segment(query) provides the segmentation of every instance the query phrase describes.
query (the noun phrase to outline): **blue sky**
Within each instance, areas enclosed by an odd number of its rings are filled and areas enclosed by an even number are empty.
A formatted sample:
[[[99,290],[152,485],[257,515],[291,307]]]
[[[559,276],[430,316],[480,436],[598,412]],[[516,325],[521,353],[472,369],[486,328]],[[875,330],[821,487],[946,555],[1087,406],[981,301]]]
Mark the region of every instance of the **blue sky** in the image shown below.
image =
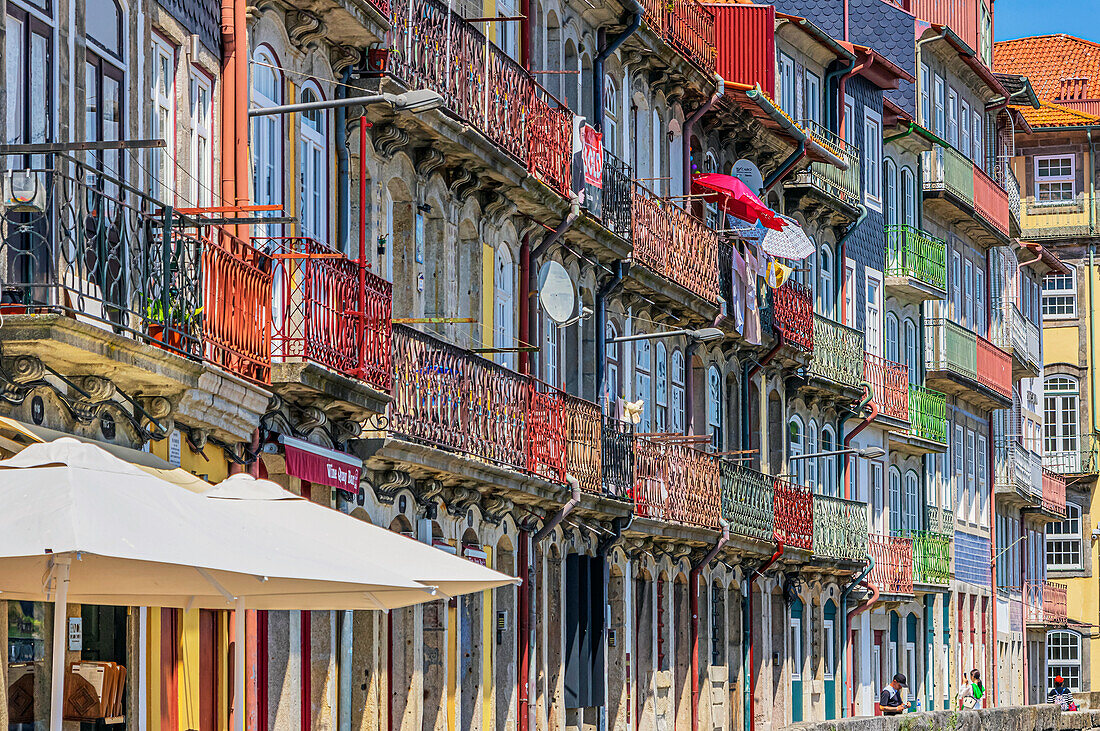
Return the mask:
[[[997,40],[1013,39],[1026,36],[1066,33],[1100,43],[1100,4],[1093,0],[998,0],[995,5],[995,34]]]

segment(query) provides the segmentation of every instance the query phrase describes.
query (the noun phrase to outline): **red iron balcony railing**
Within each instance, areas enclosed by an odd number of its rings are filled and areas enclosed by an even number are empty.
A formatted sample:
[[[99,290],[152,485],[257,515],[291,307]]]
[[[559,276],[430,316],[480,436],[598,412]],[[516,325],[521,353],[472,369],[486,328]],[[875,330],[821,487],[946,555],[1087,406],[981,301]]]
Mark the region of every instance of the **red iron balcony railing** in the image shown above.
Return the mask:
[[[978,382],[1008,399],[1012,399],[1012,368],[1011,357],[983,337],[977,336],[977,378]]]
[[[1067,621],[1067,585],[1044,581],[1042,589],[1042,601],[1045,624],[1058,625],[1064,625]]]
[[[871,534],[870,539],[870,553],[875,562],[869,579],[878,586],[881,594],[913,594],[913,544],[911,538]]]
[[[784,338],[792,344],[808,352],[814,351],[814,317],[812,297],[809,289],[803,285],[789,280],[780,287],[772,290],[771,305],[769,309],[771,327],[780,332]]]
[[[528,170],[563,195],[568,194],[571,182],[573,116],[569,109],[549,95],[522,67],[459,15],[437,0],[396,0],[393,4],[393,49],[389,57],[389,68],[408,88],[429,88],[441,94],[448,109],[527,166]]]
[[[237,374],[261,383],[271,383],[272,328],[272,259],[239,238],[224,235],[207,241],[203,253],[204,308],[203,313],[204,359]]]
[[[814,518],[814,508],[813,495],[809,488],[777,477],[774,484],[774,515],[775,539],[784,543],[785,547],[812,550],[813,546]]]
[[[270,252],[274,261],[272,357],[275,362],[311,361],[354,378],[358,378],[383,391],[389,392],[393,384],[392,352],[391,285],[334,249],[309,238],[253,238],[255,248]]]
[[[635,184],[632,191],[631,220],[634,260],[713,304],[719,301],[718,234],[679,205],[660,198],[640,184]]]
[[[904,421],[909,421],[909,394],[908,367],[903,364],[888,360],[880,356],[864,352],[863,379],[872,385],[873,393],[872,403],[878,407],[880,414]]]
[[[653,31],[688,59],[709,74],[716,70],[715,20],[713,12],[695,0],[642,0],[643,18]]]
[[[635,511],[638,516],[709,528],[717,528],[720,507],[719,488],[719,462],[717,457],[687,445],[640,438],[635,440],[635,480],[634,491]]]
[[[1042,481],[1042,507],[1047,513],[1064,519],[1066,515],[1066,479],[1061,475],[1044,467]]]
[[[1044,582],[1027,581],[1021,588],[1021,598],[1022,612],[1025,624],[1034,625],[1040,625],[1045,624],[1043,606]]]
[[[563,406],[564,434],[566,445],[566,471],[576,477],[583,491],[597,495],[604,494],[616,497],[629,496],[633,478],[634,445],[633,425],[604,415],[596,404],[562,392],[560,398]]]
[[[1005,189],[984,172],[979,165],[973,165],[974,208],[979,214],[997,230],[1007,237],[1009,233],[1009,196]]]

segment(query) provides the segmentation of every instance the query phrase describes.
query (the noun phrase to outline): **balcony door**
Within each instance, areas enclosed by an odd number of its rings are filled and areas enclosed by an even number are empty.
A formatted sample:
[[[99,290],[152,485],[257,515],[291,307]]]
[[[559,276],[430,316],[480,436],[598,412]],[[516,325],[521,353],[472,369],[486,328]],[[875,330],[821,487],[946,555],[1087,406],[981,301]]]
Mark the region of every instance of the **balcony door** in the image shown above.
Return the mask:
[[[884,293],[882,273],[874,269],[866,268],[865,273],[866,286],[865,315],[865,325],[864,330],[866,351],[871,354],[882,357],[883,353],[883,329]]]
[[[1079,396],[1079,385],[1075,378],[1064,375],[1054,375],[1047,378],[1045,382],[1044,413],[1044,442],[1045,462],[1058,472],[1072,474],[1080,471],[1080,458],[1078,428]]]

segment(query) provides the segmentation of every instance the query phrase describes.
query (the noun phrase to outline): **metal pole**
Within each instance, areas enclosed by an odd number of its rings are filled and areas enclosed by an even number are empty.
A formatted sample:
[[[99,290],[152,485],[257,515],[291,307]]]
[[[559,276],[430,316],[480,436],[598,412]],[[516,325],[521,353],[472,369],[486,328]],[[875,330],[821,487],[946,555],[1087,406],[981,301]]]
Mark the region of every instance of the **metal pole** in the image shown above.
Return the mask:
[[[322,110],[353,106],[364,105],[387,101],[386,94],[373,95],[335,99],[251,109],[247,112],[249,117],[266,116],[315,110]]]
[[[361,116],[359,131],[359,230],[358,234],[359,250],[358,283],[359,287],[358,298],[359,342],[359,356],[358,371],[360,375],[365,374],[365,348],[366,344],[365,321],[366,298],[365,293],[365,273],[367,265],[366,252],[366,164],[367,120],[365,116]]]
[[[246,639],[245,624],[245,600],[242,596],[238,596],[235,602],[234,633],[234,677],[233,712],[235,716],[234,731],[245,731],[246,724],[245,701],[246,675],[245,662],[246,656],[245,647]],[[267,709],[260,709],[260,713],[265,713]]]
[[[64,686],[66,659],[67,619],[67,603],[70,573],[70,558],[66,554],[53,558],[54,600],[54,612],[53,631],[50,727],[52,731],[62,731],[63,725]]]

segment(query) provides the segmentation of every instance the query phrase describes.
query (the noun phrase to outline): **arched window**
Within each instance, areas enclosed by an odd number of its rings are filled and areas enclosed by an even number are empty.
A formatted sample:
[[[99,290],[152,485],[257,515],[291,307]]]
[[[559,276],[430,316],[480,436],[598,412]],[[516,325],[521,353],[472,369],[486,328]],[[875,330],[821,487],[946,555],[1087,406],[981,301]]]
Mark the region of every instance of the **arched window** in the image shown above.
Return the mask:
[[[905,514],[902,526],[907,535],[920,529],[920,509],[918,495],[919,478],[915,470],[908,470],[905,475],[904,488]]]
[[[805,485],[805,460],[799,459],[789,459],[805,454],[804,434],[805,430],[801,418],[796,415],[791,417],[788,423],[788,449],[789,467],[788,471],[791,475],[794,482],[801,485]]]
[[[668,366],[666,345],[658,340],[655,347],[654,371],[655,391],[655,426],[654,431],[661,433],[667,432],[668,426]]]
[[[902,516],[902,476],[899,468],[895,466],[891,466],[889,470],[889,504],[888,508],[889,520],[889,531],[893,534],[899,533],[903,529]]]
[[[515,276],[512,256],[508,245],[501,243],[496,250],[495,273],[495,298],[494,315],[495,333],[494,348],[514,348],[514,311],[515,307],[514,296],[514,282]],[[515,354],[510,352],[497,353],[498,362],[509,368],[515,368]]]
[[[604,148],[613,154],[618,154],[616,139],[619,97],[617,84],[610,74],[605,76],[604,85],[604,119],[603,124]]]
[[[901,180],[903,211],[904,217],[903,223],[909,226],[917,226],[917,204],[915,180],[914,172],[908,167],[903,167],[901,174]]]
[[[619,335],[617,325],[609,319],[606,325],[606,334],[605,357],[606,362],[605,379],[605,391],[609,414],[617,414],[617,400],[620,394],[619,385],[619,374],[620,370],[619,355],[619,344],[611,341]]]
[[[543,341],[544,379],[548,384],[560,388],[564,388],[564,371],[561,366],[562,354],[565,350],[564,345],[565,329],[547,315],[544,315],[542,324],[543,330]]]
[[[1065,687],[1072,692],[1081,692],[1081,634],[1071,630],[1055,630],[1047,633],[1046,643],[1047,653],[1047,686],[1048,690],[1054,687],[1054,678],[1060,676],[1064,679]]]
[[[1081,568],[1082,564],[1082,545],[1081,510],[1078,505],[1066,502],[1066,518],[1061,521],[1050,522],[1046,524],[1046,564],[1048,570],[1069,570]]]
[[[892,159],[887,159],[884,164],[885,192],[886,197],[885,204],[886,226],[896,226],[899,222],[898,199],[898,188],[897,169],[896,165]]]
[[[911,384],[920,384],[920,367],[921,365],[919,355],[920,344],[917,337],[917,331],[915,322],[910,318],[906,317],[904,324],[905,344],[905,352],[906,362],[908,366],[909,380]]]
[[[651,414],[651,367],[651,342],[647,340],[640,340],[635,342],[635,387],[634,400],[640,399],[644,401],[640,421],[638,427],[640,432],[647,433],[652,431]]]
[[[683,352],[679,349],[674,349],[671,360],[671,377],[670,432],[683,434],[685,429],[684,399],[685,365]]]
[[[711,446],[714,451],[721,451],[723,447],[722,412],[722,388],[721,375],[719,369],[713,365],[708,368],[708,389],[707,412],[708,430],[711,440]]]
[[[329,193],[327,157],[327,122],[324,110],[302,111],[299,147],[301,218],[301,229],[304,236],[327,243],[327,201]],[[312,86],[305,86],[302,91],[300,101],[306,103],[319,101],[319,94]]]
[[[666,176],[663,155],[664,145],[661,115],[659,109],[653,108],[651,115],[650,125],[651,139],[651,162],[653,179],[651,188],[659,195],[667,195],[668,181],[662,179]]]
[[[253,185],[256,205],[280,205],[283,197],[282,178],[283,164],[282,115],[254,116],[251,121],[252,127]],[[256,52],[250,71],[252,82],[250,105],[254,108],[267,108],[282,104],[282,76],[275,67],[278,63],[264,48]],[[254,228],[255,236],[278,236],[278,229],[272,225],[261,225]]]
[[[806,466],[805,473],[806,481],[805,485],[813,492],[817,492],[819,483],[819,463],[821,458],[812,458],[805,460]],[[808,424],[805,436],[805,454],[815,454],[819,452],[818,445],[818,426],[816,420],[811,419]]]
[[[835,497],[839,496],[838,461],[838,455],[832,455],[822,459],[821,473],[817,476],[821,493]],[[820,448],[822,452],[837,451],[837,443],[834,429],[831,424],[822,424],[821,431]]]
[[[889,312],[886,317],[885,339],[886,353],[886,359],[896,362],[899,360],[899,324],[897,316],[893,312]]]
[[[835,318],[835,297],[834,290],[835,272],[833,251],[826,243],[820,247],[819,268],[819,282],[817,300],[819,304],[819,311],[824,317]]]
[[[1076,379],[1067,375],[1052,375],[1045,378],[1044,415],[1044,443],[1045,461],[1049,467],[1060,473],[1072,474],[1080,472],[1081,464],[1078,435],[1079,385]]]

